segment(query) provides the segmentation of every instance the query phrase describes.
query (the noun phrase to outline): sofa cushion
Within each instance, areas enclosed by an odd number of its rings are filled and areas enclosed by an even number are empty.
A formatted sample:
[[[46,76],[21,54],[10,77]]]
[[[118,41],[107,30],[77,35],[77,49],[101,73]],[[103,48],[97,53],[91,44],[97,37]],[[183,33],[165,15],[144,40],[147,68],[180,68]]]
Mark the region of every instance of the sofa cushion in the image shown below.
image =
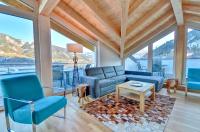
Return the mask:
[[[86,75],[89,76],[96,77],[100,79],[105,79],[104,73],[101,67],[97,67],[95,68],[91,68],[84,70],[86,71]]]
[[[124,67],[122,66],[114,66],[115,71],[117,75],[117,76],[122,75],[126,74],[125,73]]]
[[[120,75],[122,76],[118,76],[110,78],[110,79],[114,80],[116,84],[122,83],[126,81],[126,76],[124,75]]]
[[[98,81],[99,88],[107,87],[111,85],[114,85],[115,84],[115,80],[109,79],[103,79]]]
[[[132,80],[145,82],[154,83],[155,84],[155,88],[157,92],[158,91],[162,88],[163,82],[164,81],[163,77],[157,76],[149,76],[135,75],[128,75],[130,74],[126,75],[127,76],[127,80]]]
[[[189,89],[196,90],[200,90],[200,82],[189,81],[188,83],[187,81],[187,88]]]
[[[116,73],[113,66],[108,66],[110,67],[102,67],[104,74],[106,78],[110,78],[116,76]]]

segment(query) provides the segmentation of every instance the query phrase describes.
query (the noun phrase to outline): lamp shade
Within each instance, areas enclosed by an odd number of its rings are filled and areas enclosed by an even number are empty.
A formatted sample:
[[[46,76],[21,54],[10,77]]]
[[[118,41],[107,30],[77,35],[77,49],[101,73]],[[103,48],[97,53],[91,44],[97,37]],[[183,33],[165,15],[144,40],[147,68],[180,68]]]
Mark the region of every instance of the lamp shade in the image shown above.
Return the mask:
[[[83,46],[79,44],[67,44],[67,51],[69,52],[78,53],[82,53],[83,51]]]

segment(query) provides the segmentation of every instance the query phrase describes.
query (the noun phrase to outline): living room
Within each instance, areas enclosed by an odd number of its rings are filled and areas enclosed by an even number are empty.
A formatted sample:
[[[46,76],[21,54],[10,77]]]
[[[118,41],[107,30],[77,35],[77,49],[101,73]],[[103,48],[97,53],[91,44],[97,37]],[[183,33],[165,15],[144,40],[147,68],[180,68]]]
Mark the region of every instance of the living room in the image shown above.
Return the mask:
[[[159,0],[67,0],[0,0],[0,121],[0,131],[11,132],[44,132],[48,131],[55,132],[128,132],[198,132],[200,129],[199,125],[200,119],[200,23],[200,2],[193,0],[171,0],[167,1]]]

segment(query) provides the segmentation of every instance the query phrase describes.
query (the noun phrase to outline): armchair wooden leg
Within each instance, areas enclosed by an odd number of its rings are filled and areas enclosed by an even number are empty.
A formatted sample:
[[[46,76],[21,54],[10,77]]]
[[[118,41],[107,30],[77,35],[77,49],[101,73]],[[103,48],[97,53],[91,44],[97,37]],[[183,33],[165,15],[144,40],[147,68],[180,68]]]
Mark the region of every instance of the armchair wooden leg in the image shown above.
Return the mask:
[[[36,125],[34,124],[32,124],[32,132],[36,132]]]

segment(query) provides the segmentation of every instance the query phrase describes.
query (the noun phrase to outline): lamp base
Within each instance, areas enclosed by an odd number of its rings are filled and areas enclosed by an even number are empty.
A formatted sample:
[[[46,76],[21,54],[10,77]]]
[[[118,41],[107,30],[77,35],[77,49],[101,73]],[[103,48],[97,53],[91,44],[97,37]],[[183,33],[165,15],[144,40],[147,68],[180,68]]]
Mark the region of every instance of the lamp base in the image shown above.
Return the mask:
[[[78,64],[77,65],[78,61],[78,56],[77,58],[76,53],[74,53],[74,59],[73,57],[74,64],[73,75],[72,88],[72,96],[76,96],[77,95],[76,91],[76,88],[79,83],[79,77]]]

